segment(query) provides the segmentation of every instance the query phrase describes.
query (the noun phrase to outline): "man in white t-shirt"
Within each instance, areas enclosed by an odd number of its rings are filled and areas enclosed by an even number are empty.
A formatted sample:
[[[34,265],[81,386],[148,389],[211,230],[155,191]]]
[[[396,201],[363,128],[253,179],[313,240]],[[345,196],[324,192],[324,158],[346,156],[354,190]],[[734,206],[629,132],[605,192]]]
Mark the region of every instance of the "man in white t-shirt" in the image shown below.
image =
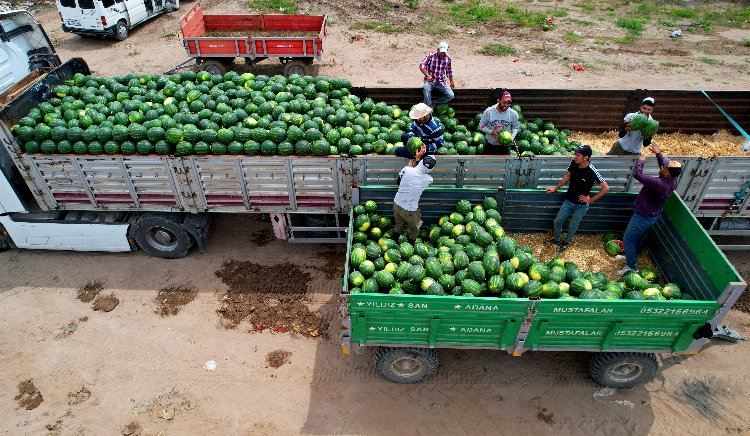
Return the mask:
[[[429,174],[436,164],[436,159],[430,155],[426,155],[427,149],[424,145],[416,154],[416,160],[411,160],[400,172],[397,179],[399,188],[394,198],[394,240],[398,241],[401,234],[405,229],[407,238],[412,242],[417,239],[422,222],[419,201],[421,196],[425,189],[432,184],[433,179]]]
[[[630,126],[630,122],[634,116],[640,113],[645,114],[650,121],[655,105],[655,100],[651,97],[646,97],[642,102],[639,112],[628,113],[624,118],[624,123],[619,132],[619,139],[611,148],[606,155],[640,155],[642,147],[651,145],[652,137],[644,137],[640,131],[633,131]]]

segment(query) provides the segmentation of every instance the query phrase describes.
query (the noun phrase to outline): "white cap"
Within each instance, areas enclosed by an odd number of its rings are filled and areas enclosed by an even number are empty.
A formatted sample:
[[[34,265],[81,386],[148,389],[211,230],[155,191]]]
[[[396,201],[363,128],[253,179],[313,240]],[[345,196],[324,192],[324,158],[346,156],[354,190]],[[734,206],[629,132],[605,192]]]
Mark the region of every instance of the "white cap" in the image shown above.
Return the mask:
[[[444,41],[442,42],[440,42],[438,46],[438,52],[441,52],[446,53],[448,49],[448,43]]]

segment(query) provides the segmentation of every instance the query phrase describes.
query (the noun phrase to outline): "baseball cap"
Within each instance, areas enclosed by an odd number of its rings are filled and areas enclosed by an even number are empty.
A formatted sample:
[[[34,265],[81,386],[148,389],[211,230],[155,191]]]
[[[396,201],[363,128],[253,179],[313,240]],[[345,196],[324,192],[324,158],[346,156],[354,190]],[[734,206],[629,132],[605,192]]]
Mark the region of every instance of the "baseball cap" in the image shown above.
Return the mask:
[[[592,150],[590,146],[585,144],[582,145],[574,148],[574,152],[576,153],[580,153],[581,155],[590,157],[592,154]]]
[[[436,158],[430,155],[427,155],[422,158],[420,162],[429,170],[430,170],[435,167],[436,163]]]
[[[652,97],[647,97],[642,100],[642,104],[647,104],[651,106],[655,106],[655,99]]]
[[[448,43],[444,41],[442,42],[440,42],[438,46],[438,52],[440,52],[447,53],[448,47]]]
[[[670,174],[672,178],[676,178],[680,175],[682,170],[682,166],[680,162],[671,160],[669,161],[668,161],[666,165]]]
[[[509,91],[508,92],[507,90],[502,92],[500,97],[501,101],[512,101],[512,97]]]

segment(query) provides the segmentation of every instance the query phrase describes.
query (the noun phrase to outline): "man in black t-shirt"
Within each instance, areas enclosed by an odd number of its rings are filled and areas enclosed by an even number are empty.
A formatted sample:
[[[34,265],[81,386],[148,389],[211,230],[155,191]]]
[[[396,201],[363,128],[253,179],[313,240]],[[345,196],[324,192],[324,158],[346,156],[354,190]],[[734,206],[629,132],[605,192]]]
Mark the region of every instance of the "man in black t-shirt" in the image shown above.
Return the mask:
[[[562,253],[571,241],[583,216],[588,212],[589,204],[596,201],[608,192],[609,188],[606,182],[598,171],[590,161],[592,150],[587,144],[575,148],[574,158],[561,181],[554,188],[547,188],[547,192],[554,193],[567,183],[571,182],[565,196],[565,200],[554,221],[554,236],[548,243],[558,244],[557,252]],[[570,216],[570,221],[565,241],[561,240],[562,225]],[[594,182],[599,183],[600,189],[593,197],[589,197]]]

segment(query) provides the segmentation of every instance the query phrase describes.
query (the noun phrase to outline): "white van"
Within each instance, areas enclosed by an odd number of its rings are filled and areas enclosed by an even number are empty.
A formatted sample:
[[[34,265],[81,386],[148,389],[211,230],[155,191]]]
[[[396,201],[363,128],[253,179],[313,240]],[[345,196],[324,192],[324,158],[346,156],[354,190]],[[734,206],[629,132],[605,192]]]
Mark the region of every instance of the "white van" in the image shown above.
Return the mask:
[[[63,31],[81,35],[104,36],[110,36],[122,41],[128,37],[130,29],[165,12],[170,12],[179,8],[179,0],[56,0],[57,7],[60,14]]]

